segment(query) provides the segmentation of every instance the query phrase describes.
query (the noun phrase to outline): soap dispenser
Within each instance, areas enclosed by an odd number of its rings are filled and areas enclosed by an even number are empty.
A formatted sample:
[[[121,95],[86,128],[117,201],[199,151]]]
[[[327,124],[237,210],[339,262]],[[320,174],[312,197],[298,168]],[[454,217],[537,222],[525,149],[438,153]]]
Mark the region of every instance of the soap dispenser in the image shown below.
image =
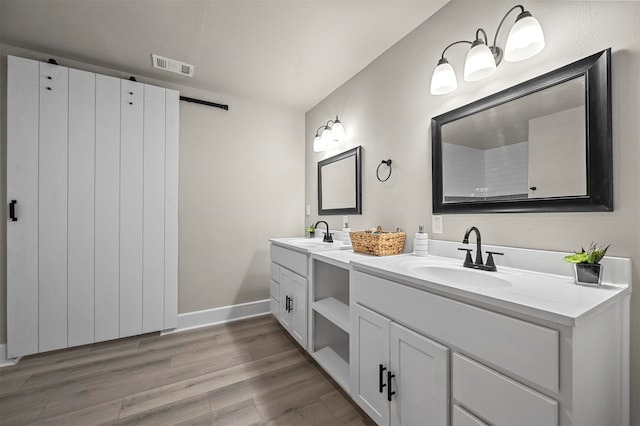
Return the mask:
[[[419,225],[419,232],[415,234],[414,239],[414,255],[422,257],[428,256],[428,245],[429,241],[427,233],[424,233],[424,229],[422,225]]]
[[[342,238],[343,244],[347,246],[351,246],[352,245],[350,237],[350,231],[349,223],[344,221],[342,233]]]

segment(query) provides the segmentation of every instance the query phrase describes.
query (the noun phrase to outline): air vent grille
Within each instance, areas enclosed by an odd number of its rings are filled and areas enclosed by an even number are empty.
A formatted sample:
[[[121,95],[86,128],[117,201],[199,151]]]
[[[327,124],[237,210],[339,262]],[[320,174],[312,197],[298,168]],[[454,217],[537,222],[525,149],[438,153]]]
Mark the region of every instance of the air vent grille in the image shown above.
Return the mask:
[[[193,76],[194,66],[189,64],[168,58],[154,54],[152,54],[152,60],[154,68],[163,69],[163,70],[191,77]]]

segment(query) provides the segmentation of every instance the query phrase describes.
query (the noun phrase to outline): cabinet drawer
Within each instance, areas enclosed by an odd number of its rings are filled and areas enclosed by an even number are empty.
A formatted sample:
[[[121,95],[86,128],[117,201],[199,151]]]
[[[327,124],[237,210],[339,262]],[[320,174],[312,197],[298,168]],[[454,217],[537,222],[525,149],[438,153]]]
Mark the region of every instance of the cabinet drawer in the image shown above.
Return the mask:
[[[272,280],[271,279],[270,286],[270,294],[271,298],[276,300],[277,301],[281,300],[280,299],[280,284]]]
[[[505,425],[534,426],[544,425],[553,426],[558,424],[558,402],[551,399],[468,358],[456,353],[453,357],[453,396],[461,405],[497,426]]]
[[[308,259],[306,254],[286,249],[273,244],[271,246],[271,260],[279,265],[288,269],[304,277],[308,277]]]
[[[490,311],[388,280],[355,271],[352,276],[353,301],[360,303],[443,343],[457,347],[477,358],[492,364],[554,392],[559,391],[559,335],[558,331]]]
[[[274,315],[276,319],[280,319],[280,305],[278,301],[272,297],[271,299],[270,297],[270,312]]]
[[[454,405],[453,410],[453,417],[452,426],[490,426],[457,405]]]
[[[271,280],[277,282],[279,282],[280,268],[280,266],[272,261],[270,264],[270,270]]]

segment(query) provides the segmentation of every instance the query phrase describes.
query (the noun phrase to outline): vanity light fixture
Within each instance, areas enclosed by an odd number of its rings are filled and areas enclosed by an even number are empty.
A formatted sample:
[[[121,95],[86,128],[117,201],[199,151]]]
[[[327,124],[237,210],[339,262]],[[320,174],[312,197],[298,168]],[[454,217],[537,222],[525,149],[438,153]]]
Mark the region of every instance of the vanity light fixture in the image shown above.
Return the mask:
[[[508,62],[518,62],[532,57],[544,49],[545,43],[543,31],[538,21],[520,4],[510,9],[503,17],[496,31],[492,46],[488,46],[488,38],[486,32],[480,27],[476,32],[474,42],[464,40],[453,42],[445,48],[435,70],[432,75],[430,91],[431,95],[440,95],[452,92],[457,88],[457,80],[455,72],[445,56],[446,50],[457,44],[467,44],[471,45],[464,64],[464,81],[477,81],[485,78],[494,73],[497,67],[503,59]],[[509,33],[504,50],[496,45],[499,31],[508,15],[516,9],[521,9]]]
[[[325,124],[319,127],[316,132],[313,143],[313,148],[314,152],[321,152],[323,151],[332,145],[344,141],[345,135],[344,127],[343,126],[337,115],[336,116],[335,120],[330,120]]]

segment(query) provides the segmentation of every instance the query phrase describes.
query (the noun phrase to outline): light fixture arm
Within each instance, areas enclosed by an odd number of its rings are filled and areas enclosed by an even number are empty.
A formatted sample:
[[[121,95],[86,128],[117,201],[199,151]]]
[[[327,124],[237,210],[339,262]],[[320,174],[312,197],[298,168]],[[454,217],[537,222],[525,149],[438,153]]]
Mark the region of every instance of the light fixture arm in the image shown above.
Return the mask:
[[[521,10],[520,14],[524,13],[525,11],[524,7],[521,5],[517,5],[513,7],[512,7],[504,16],[500,22],[495,34],[492,46],[490,47],[496,47],[497,39],[500,30],[504,22],[509,14],[514,10],[520,8]]]
[[[442,53],[441,60],[446,58],[444,56],[447,50],[451,47],[457,44],[465,43],[468,44],[472,44],[472,42],[471,41],[462,40],[458,41],[457,41],[450,44],[444,49]]]

